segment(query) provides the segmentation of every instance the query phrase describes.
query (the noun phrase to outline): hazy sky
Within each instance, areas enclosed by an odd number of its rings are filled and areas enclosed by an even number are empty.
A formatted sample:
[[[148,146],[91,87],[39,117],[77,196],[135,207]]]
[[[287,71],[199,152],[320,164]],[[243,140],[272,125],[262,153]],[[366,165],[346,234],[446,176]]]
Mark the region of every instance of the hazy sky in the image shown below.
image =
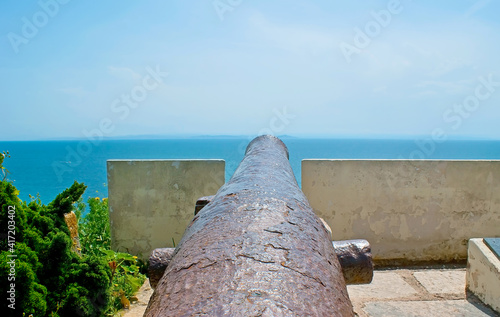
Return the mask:
[[[374,1],[291,0],[105,1],[50,0],[32,1],[3,0],[0,5],[0,60],[1,118],[0,140],[13,140],[156,134],[237,134],[254,135],[263,133],[306,135],[411,137],[415,135],[458,137],[500,138],[500,1],[476,0],[432,1],[428,0]]]

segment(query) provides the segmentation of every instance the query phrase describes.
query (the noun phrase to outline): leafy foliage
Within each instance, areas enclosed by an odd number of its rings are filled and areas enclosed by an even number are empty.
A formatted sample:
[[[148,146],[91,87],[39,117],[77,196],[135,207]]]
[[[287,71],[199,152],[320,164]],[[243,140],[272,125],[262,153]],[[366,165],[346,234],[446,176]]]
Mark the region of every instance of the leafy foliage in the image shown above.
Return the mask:
[[[0,279],[4,281],[8,280],[10,255],[15,254],[15,291],[16,297],[15,310],[5,307],[2,311],[13,314],[23,312],[27,315],[40,316],[100,316],[108,308],[111,271],[106,263],[101,259],[94,256],[87,256],[81,257],[71,251],[71,242],[68,229],[64,221],[64,214],[71,211],[73,202],[77,201],[87,186],[76,182],[69,188],[61,193],[48,205],[43,205],[39,199],[33,201],[28,204],[19,200],[17,196],[18,192],[12,184],[6,181],[0,181],[0,228],[8,228],[9,214],[8,209],[15,208],[15,243],[8,244],[8,239],[2,239],[0,245]],[[9,285],[1,282],[0,290],[3,294],[7,293]],[[3,301],[5,306],[10,302]]]
[[[110,223],[108,209],[108,203],[106,197],[102,201],[98,198],[90,198],[87,202],[89,207],[89,211],[84,218],[80,218],[79,223],[79,235],[83,253],[89,255],[95,255],[102,256],[103,254],[102,250],[111,250]],[[80,210],[81,215],[85,210]],[[86,206],[80,204],[80,208]]]
[[[87,202],[89,207],[89,211],[85,216],[80,218],[79,225],[79,230],[82,253],[88,255],[96,256],[105,259],[111,271],[110,293],[111,297],[111,304],[107,313],[111,315],[120,309],[127,306],[131,297],[140,287],[143,283],[146,277],[141,272],[137,257],[126,253],[111,251],[110,225],[107,199],[89,198]],[[85,213],[84,205],[81,201],[77,203],[77,213],[81,215]]]
[[[0,153],[0,171],[1,171],[3,175],[3,179],[2,180],[6,181],[7,176],[10,172],[3,166],[3,162],[5,158],[10,158],[10,155],[8,151],[2,151],[4,152]]]
[[[3,301],[0,311],[5,312],[4,316],[110,316],[123,307],[128,305],[130,297],[136,292],[145,280],[145,275],[140,272],[140,266],[136,257],[129,254],[116,252],[111,250],[110,228],[107,199],[92,198],[88,199],[89,213],[83,217],[86,207],[81,198],[86,188],[85,184],[76,182],[60,194],[49,205],[43,205],[38,197],[32,197],[29,203],[21,201],[18,197],[19,191],[9,182],[5,180],[8,172],[2,165],[4,158],[9,156],[7,151],[0,154],[0,169],[4,177],[0,182],[0,234],[0,279],[9,283],[0,283],[0,293],[9,295],[11,288],[15,293],[15,310],[7,307],[10,301]],[[81,245],[81,256],[71,250],[73,243],[63,215],[73,210],[79,220],[79,233]],[[9,275],[13,266],[15,270],[15,279]],[[16,256],[14,261],[12,255]]]

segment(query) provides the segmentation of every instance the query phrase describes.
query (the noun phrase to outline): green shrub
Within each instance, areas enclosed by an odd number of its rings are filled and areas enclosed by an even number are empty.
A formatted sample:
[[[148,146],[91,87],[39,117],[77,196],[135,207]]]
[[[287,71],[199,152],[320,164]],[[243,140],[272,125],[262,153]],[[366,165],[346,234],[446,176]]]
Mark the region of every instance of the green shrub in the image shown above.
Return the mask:
[[[29,203],[21,201],[18,197],[19,192],[10,182],[6,181],[7,171],[2,165],[4,157],[8,157],[8,152],[0,156],[0,168],[4,175],[0,183],[0,229],[5,238],[0,239],[0,280],[9,282],[0,282],[0,293],[8,295],[11,287],[10,282],[15,283],[15,310],[8,307],[9,301],[3,300],[1,308],[2,316],[80,316],[109,316],[116,312],[135,293],[145,280],[145,275],[140,272],[136,257],[126,253],[113,252],[110,247],[111,240],[107,199],[92,198],[88,200],[89,212],[82,218],[86,207],[81,198],[87,186],[76,182],[60,194],[49,205],[43,205],[39,198],[33,198]],[[81,244],[81,256],[71,250],[72,244],[69,231],[64,219],[64,214],[74,210],[79,220],[79,233]],[[15,280],[9,281],[10,263],[15,263]],[[14,236],[15,241],[8,239],[8,235]],[[9,210],[15,209],[14,215]],[[16,256],[14,262],[12,255]]]
[[[15,243],[8,244],[8,239],[2,239],[0,246],[0,279],[4,281],[8,280],[9,265],[10,255],[15,254],[15,306],[15,310],[6,307],[9,302],[3,301],[4,307],[3,311],[13,316],[18,315],[22,312],[36,316],[100,316],[108,308],[111,271],[105,261],[93,256],[87,256],[81,257],[71,251],[71,242],[68,229],[64,220],[64,214],[72,210],[74,202],[78,200],[87,186],[76,182],[69,188],[61,193],[49,205],[43,205],[38,198],[30,203],[22,202],[17,196],[18,192],[12,184],[6,181],[0,181],[0,228],[8,228],[9,221],[15,222]],[[6,294],[10,285],[1,282],[0,290],[2,294]],[[9,208],[15,208],[15,216],[9,217]],[[96,294],[104,299],[97,302]]]

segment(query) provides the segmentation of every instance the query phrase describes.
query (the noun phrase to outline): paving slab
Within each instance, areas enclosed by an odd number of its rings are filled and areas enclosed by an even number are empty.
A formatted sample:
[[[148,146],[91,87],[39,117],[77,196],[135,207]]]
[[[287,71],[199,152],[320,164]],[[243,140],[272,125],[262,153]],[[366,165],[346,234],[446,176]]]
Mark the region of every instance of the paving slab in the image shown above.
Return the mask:
[[[455,270],[443,270],[445,271],[435,270],[415,271],[413,274],[417,280],[429,293],[434,294],[457,294],[455,295],[465,294],[465,277],[466,273],[465,269]]]
[[[477,307],[465,300],[447,300],[443,301],[401,301],[379,302],[373,302],[365,303],[364,311],[371,317],[427,317],[431,316],[448,317],[485,317],[498,316],[491,310],[484,307]]]
[[[395,316],[399,317],[442,316],[465,316],[469,317],[498,316],[491,310],[478,301],[466,300],[466,295],[464,291],[465,282],[464,277],[465,273],[464,269],[456,269],[452,270],[409,270],[375,271],[372,283],[364,285],[348,285],[347,288],[357,316],[362,317]],[[137,317],[142,316],[147,306],[149,299],[153,292],[147,279],[144,284],[136,295],[138,301],[132,302],[129,310],[123,310],[120,316],[129,317]]]
[[[418,292],[410,285],[396,272],[376,272],[374,275],[373,280],[370,284],[362,285],[348,285],[347,287],[350,298],[358,300],[363,298],[378,299],[397,299],[409,297],[417,295]]]

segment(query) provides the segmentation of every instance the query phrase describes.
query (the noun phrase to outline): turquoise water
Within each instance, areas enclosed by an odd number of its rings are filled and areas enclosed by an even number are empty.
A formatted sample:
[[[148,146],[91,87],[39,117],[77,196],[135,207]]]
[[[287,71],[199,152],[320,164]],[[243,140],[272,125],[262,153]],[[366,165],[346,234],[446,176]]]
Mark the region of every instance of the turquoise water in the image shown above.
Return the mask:
[[[88,140],[74,141],[42,141],[0,142],[0,151],[9,150],[11,157],[3,163],[11,173],[7,176],[20,191],[20,198],[27,201],[30,195],[40,195],[42,202],[47,203],[76,180],[85,183],[88,187],[84,197],[107,197],[106,159],[224,159],[226,163],[226,182],[231,177],[244,155],[244,149],[251,139],[221,138],[212,139],[176,139],[154,140],[104,140],[95,145]],[[438,143],[428,141],[424,143],[412,140],[317,139],[282,138],[290,151],[290,163],[300,185],[300,164],[302,159],[311,158],[389,159],[500,159],[500,141],[454,140]]]

